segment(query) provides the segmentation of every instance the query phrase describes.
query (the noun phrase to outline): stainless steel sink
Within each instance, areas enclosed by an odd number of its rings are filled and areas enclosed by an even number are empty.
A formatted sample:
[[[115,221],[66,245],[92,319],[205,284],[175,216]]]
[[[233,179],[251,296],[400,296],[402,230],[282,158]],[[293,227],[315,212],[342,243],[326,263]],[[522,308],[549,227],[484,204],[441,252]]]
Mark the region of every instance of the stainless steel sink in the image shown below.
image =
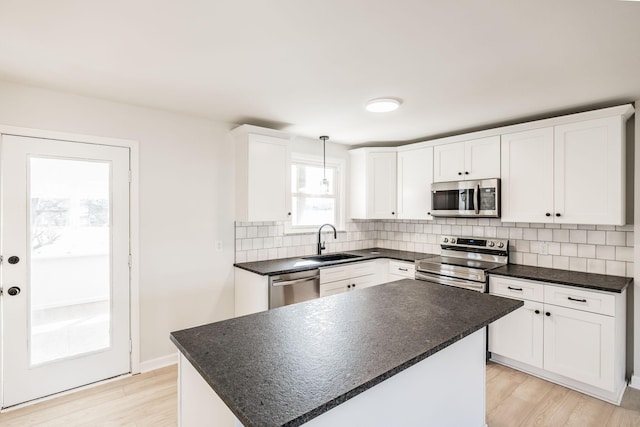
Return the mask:
[[[332,253],[334,254],[319,255],[315,256],[303,257],[303,259],[308,260],[321,262],[324,261],[334,261],[358,258],[362,257],[362,256],[345,253]]]

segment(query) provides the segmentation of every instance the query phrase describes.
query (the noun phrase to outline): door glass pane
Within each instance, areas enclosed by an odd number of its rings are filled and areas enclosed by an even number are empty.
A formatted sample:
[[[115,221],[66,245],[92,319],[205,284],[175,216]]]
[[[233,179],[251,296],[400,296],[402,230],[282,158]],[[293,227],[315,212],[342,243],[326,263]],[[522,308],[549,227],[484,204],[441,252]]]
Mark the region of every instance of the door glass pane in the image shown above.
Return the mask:
[[[29,217],[30,231],[30,360],[33,365],[104,349],[110,346],[110,328],[111,318],[110,305],[110,163],[50,158],[34,158],[30,159],[29,185],[30,195]]]

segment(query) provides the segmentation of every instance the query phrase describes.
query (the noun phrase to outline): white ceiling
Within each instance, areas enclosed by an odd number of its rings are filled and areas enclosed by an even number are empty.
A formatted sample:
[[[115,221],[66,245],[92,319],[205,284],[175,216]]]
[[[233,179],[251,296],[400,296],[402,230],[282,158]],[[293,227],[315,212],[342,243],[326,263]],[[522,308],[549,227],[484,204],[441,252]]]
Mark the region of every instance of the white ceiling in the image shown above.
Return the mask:
[[[140,0],[0,0],[0,79],[210,118],[225,122],[263,125],[314,138],[327,133],[333,142],[352,144],[388,141],[414,141],[430,137],[627,102],[640,99],[640,2],[605,0],[392,0],[196,0],[174,1]],[[400,109],[392,113],[371,113],[364,110],[364,102],[375,97],[398,97],[404,101]]]

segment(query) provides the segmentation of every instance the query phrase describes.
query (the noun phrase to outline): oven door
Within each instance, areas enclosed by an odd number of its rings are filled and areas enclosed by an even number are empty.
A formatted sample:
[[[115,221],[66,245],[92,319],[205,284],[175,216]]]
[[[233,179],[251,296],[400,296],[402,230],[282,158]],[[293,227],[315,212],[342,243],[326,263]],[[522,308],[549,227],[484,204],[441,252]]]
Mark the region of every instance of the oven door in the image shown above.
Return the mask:
[[[485,293],[487,292],[486,286],[486,282],[479,282],[446,276],[416,271],[415,275],[415,279],[439,284],[446,285],[463,288]]]

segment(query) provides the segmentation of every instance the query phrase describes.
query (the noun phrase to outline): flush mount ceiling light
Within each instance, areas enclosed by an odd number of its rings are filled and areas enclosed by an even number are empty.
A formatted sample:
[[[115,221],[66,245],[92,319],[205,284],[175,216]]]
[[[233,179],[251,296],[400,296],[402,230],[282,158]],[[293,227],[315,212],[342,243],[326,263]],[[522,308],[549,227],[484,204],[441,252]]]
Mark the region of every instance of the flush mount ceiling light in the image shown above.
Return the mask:
[[[392,98],[379,98],[368,101],[366,105],[366,109],[371,112],[388,112],[396,110],[401,104],[400,100]]]

